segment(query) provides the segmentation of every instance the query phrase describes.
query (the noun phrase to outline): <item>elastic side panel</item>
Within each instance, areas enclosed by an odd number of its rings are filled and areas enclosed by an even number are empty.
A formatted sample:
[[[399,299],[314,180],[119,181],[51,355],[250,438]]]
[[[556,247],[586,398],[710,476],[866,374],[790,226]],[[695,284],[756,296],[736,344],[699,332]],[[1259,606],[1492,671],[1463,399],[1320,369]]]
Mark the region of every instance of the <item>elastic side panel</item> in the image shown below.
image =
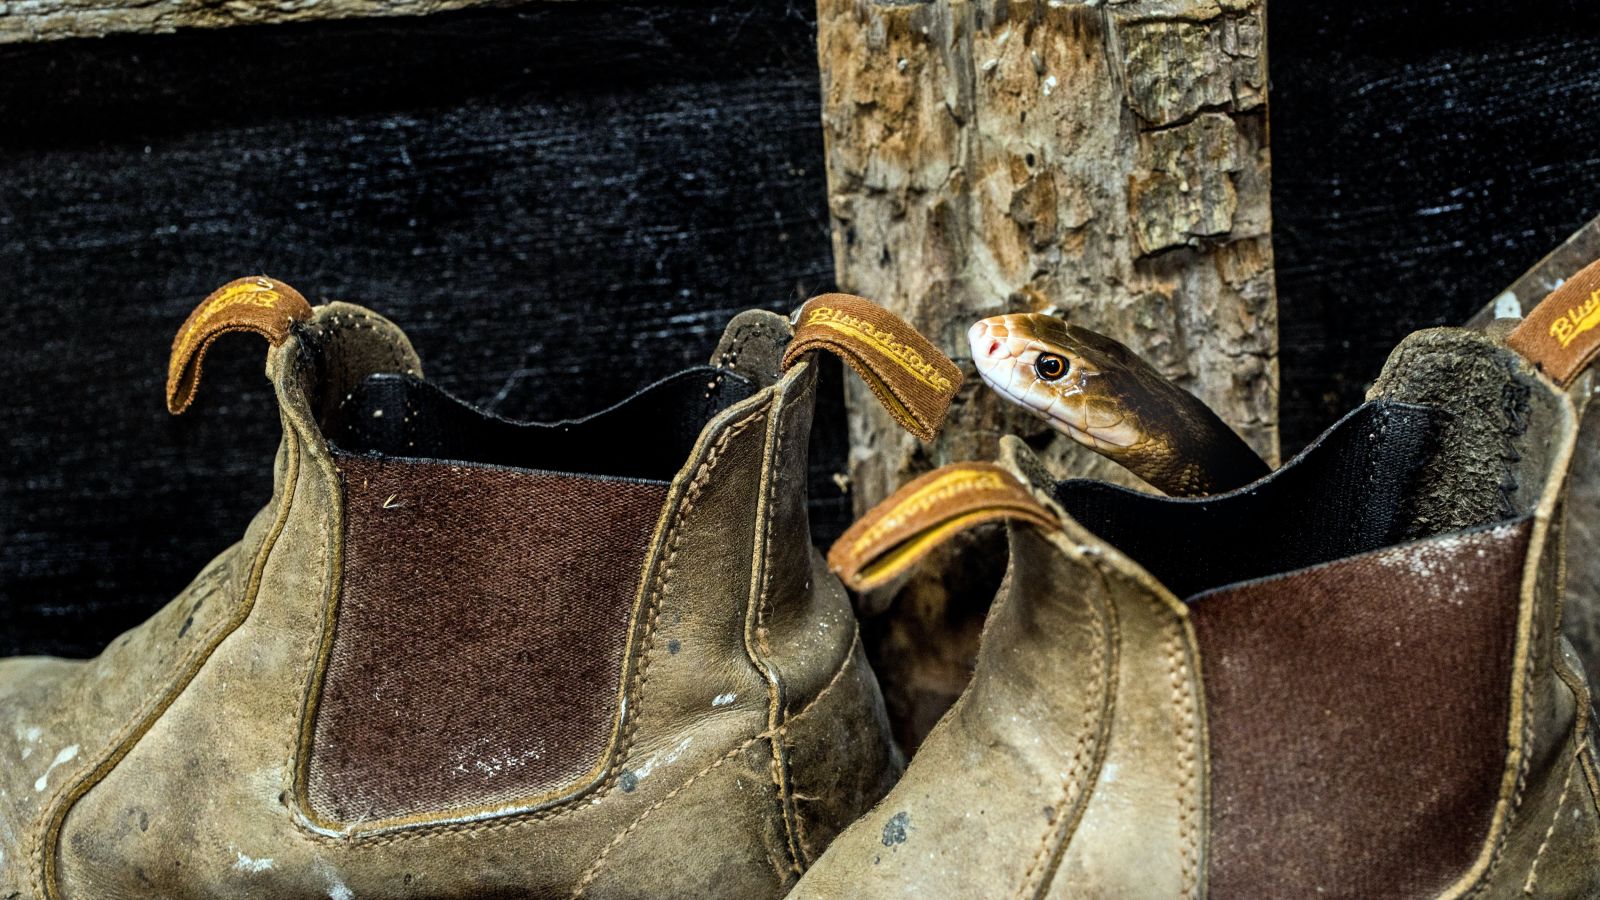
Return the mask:
[[[343,579],[335,635],[317,710],[308,776],[309,803],[318,816],[344,824],[521,803],[578,786],[601,765],[612,735],[632,603],[667,485],[448,463],[340,456],[346,519]]]
[[[1433,897],[1472,865],[1489,830],[1505,758],[1520,579],[1531,531],[1529,518],[1483,530],[1445,535],[1203,595],[1190,602],[1203,664],[1209,731],[1211,786],[1210,897]]]
[[[1095,481],[1072,480],[1059,483],[1055,495],[1068,514],[1142,565],[1180,598],[1232,583],[1322,563],[1398,542],[1406,517],[1406,500],[1422,468],[1431,459],[1436,431],[1443,414],[1431,408],[1374,401],[1352,412],[1293,460],[1269,476],[1236,491],[1214,497],[1185,499],[1160,497]]]

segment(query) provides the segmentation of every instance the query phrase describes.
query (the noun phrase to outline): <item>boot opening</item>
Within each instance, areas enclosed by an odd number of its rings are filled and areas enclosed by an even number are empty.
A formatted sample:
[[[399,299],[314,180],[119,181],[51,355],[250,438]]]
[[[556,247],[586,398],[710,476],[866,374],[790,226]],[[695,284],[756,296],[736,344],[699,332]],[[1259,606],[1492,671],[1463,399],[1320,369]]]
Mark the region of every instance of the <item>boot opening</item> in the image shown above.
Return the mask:
[[[673,479],[690,458],[702,431],[715,416],[758,391],[750,379],[726,368],[689,368],[591,416],[558,422],[515,421],[478,409],[382,358],[364,370],[326,364],[317,417],[339,475],[343,515],[342,559],[334,630],[312,716],[312,740],[304,777],[305,800],[315,818],[336,828],[462,817],[565,795],[603,775],[622,712],[621,692],[635,605]]]
[[[1306,567],[1390,545],[1409,536],[1415,494],[1447,414],[1437,408],[1374,401],[1351,413],[1303,453],[1270,476],[1228,494],[1196,499],[1166,498],[1089,480],[1065,480],[1056,486],[1055,497],[1076,520],[1137,561],[1179,597],[1188,597],[1220,586]]]
[[[755,394],[755,386],[742,376],[712,367],[696,367],[670,376],[612,407],[583,418],[545,423],[510,420],[477,408],[410,374],[374,373],[355,386],[323,419],[323,432],[336,452],[352,455],[448,461],[648,481],[669,482],[688,457],[703,427],[720,411]]]

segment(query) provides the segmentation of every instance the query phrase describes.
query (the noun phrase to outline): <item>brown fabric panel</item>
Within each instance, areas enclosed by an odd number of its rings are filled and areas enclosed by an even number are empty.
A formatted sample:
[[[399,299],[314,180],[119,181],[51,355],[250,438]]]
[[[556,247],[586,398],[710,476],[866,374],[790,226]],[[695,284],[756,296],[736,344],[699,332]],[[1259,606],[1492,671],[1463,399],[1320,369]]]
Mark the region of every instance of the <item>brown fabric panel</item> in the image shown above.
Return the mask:
[[[1472,864],[1489,827],[1504,762],[1520,580],[1532,527],[1528,519],[1486,529],[1440,536],[1202,595],[1191,601],[1208,707],[1212,799],[1209,895],[1214,898],[1305,897],[1337,898],[1432,897]]]
[[[319,815],[340,822],[368,821],[507,803],[571,786],[598,765],[611,737],[634,594],[668,486],[482,466],[340,455],[346,515],[343,592],[316,721],[308,777],[310,804]]]

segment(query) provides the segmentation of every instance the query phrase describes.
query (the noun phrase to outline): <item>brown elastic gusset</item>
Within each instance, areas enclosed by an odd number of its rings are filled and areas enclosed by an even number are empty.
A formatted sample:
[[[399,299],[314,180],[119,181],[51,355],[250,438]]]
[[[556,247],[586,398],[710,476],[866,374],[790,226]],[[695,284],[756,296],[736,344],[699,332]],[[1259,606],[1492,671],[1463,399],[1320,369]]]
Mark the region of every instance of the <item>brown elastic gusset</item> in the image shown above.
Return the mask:
[[[827,557],[831,568],[851,588],[864,592],[894,580],[943,542],[958,533],[987,522],[1015,519],[1047,528],[1059,527],[1055,515],[1031,496],[1015,476],[996,464],[971,462],[947,465],[913,480],[872,509],[845,532],[831,548]]]
[[[1537,366],[1549,377],[1565,388],[1600,354],[1600,260],[1591,263],[1567,280],[1537,305],[1507,338],[1507,344]]]
[[[603,769],[613,736],[632,605],[654,527],[667,495],[667,485],[477,465],[338,454],[346,521],[342,592],[337,605],[337,624],[316,710],[306,789],[312,813],[328,822],[350,824],[442,815],[560,795],[585,783]]]
[[[189,316],[176,334],[172,345],[166,385],[166,401],[169,412],[176,415],[188,410],[197,391],[205,354],[213,342],[223,334],[240,331],[261,334],[275,347],[282,343],[295,323],[310,320],[313,311],[303,296],[289,285],[263,275],[245,277],[229,282],[208,296]]]
[[[934,345],[903,320],[866,299],[835,292],[812,298],[800,309],[794,335],[781,361],[785,371],[806,353],[819,349],[835,353],[863,378],[883,406],[902,427],[922,440],[931,441],[937,434],[962,379],[961,371]]]
[[[1442,535],[1200,595],[1189,603],[1202,657],[1212,779],[1209,894],[1216,897],[1321,897],[1434,896],[1471,867],[1490,828],[1505,759],[1520,584],[1533,524],[1526,518],[1482,529]]]

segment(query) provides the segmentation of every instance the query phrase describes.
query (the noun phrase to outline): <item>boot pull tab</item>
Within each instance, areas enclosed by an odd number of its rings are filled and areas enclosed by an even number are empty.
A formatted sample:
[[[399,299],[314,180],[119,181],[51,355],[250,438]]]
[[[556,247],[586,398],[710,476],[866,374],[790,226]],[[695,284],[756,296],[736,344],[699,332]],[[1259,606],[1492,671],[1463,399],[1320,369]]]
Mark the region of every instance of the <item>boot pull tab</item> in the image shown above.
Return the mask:
[[[812,298],[797,313],[795,333],[781,361],[785,372],[806,353],[823,349],[837,354],[864,379],[880,402],[902,427],[925,442],[935,439],[962,378],[959,368],[935,346],[899,317],[863,298],[835,292]]]
[[[841,536],[828,553],[829,567],[851,588],[862,593],[894,580],[940,544],[959,533],[983,523],[1001,520],[1021,520],[1050,530],[1060,527],[1057,518],[1029,494],[1020,481],[1008,471],[996,464],[971,462],[947,465],[913,480],[868,512]]]
[[[1567,387],[1600,353],[1600,259],[1573,275],[1541,301],[1506,338],[1507,344],[1562,387]]]
[[[167,408],[174,416],[189,409],[197,390],[204,357],[211,344],[224,333],[244,331],[260,334],[276,348],[288,337],[292,324],[312,318],[312,308],[300,293],[288,285],[265,276],[250,276],[229,282],[208,296],[190,315],[176,334],[172,345],[166,389]]]

